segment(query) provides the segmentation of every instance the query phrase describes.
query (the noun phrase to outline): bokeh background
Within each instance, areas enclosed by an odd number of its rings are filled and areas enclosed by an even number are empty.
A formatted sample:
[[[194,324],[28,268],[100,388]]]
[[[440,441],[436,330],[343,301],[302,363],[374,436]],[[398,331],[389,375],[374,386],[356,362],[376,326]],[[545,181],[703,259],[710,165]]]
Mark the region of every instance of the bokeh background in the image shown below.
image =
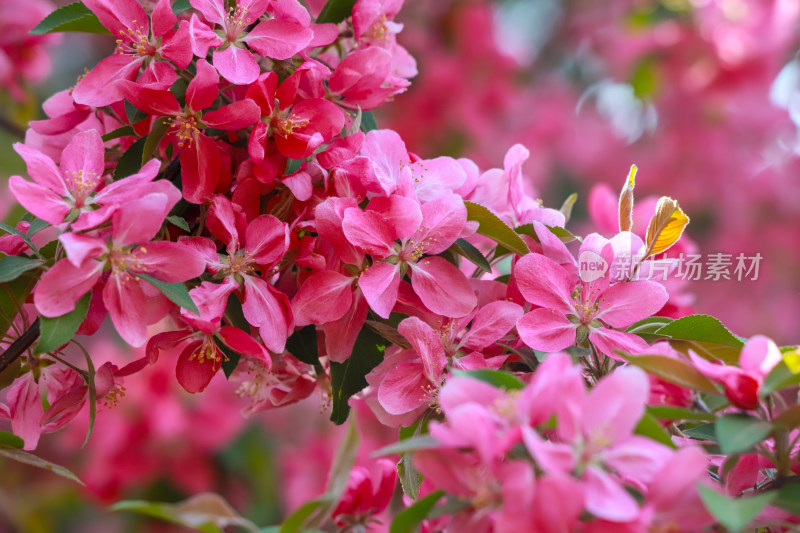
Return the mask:
[[[419,73],[408,91],[376,111],[378,125],[399,130],[410,150],[424,157],[443,155],[472,158],[482,169],[502,167],[504,152],[516,142],[525,145],[532,153],[523,171],[546,206],[558,207],[572,191],[580,194],[570,225],[575,232],[607,231],[601,220],[592,219],[588,201],[616,194],[633,162],[639,166],[636,194],[641,206],[649,194],[675,197],[692,220],[686,232],[702,254],[762,255],[758,280],[698,280],[685,286],[696,312],[716,315],[738,335],[768,334],[781,344],[798,343],[800,318],[800,143],[798,138],[800,79],[795,61],[800,44],[800,0],[407,0],[398,20],[405,25],[398,39],[417,58]],[[39,454],[74,470],[87,484],[86,489],[40,471],[0,459],[0,532],[179,531],[183,529],[105,510],[109,503],[128,498],[176,501],[209,489],[224,494],[242,513],[262,525],[273,524],[304,500],[322,492],[333,449],[342,432],[328,423],[325,403],[318,396],[288,409],[243,419],[235,384],[218,376],[203,396],[192,397],[180,391],[173,375],[174,361],[162,360],[153,370],[128,378],[127,393],[116,406],[102,406],[92,440],[80,451],[88,417],[62,432],[44,436]],[[114,49],[109,37],[68,34],[48,40],[27,40],[23,34],[54,6],[42,0],[21,3],[0,1],[0,178],[25,171],[11,146],[28,120],[38,118],[44,98],[75,83],[76,77]],[[91,339],[89,349],[102,360],[127,361],[137,356],[110,334]],[[358,418],[364,435],[363,456],[395,437],[363,416]],[[0,218],[14,225],[22,215],[4,188],[0,192]]]

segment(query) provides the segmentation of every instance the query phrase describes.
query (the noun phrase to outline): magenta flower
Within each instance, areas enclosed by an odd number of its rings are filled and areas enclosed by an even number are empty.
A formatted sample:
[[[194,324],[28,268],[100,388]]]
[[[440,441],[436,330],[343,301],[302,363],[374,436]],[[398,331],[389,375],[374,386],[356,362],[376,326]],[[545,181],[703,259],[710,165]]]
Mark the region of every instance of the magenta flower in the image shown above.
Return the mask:
[[[381,513],[387,508],[394,493],[397,482],[397,472],[395,463],[387,459],[379,459],[371,464],[371,468],[356,466],[352,469],[346,488],[337,506],[330,515],[339,527],[357,524],[365,524],[373,516]]]
[[[71,233],[62,234],[59,238],[67,253],[67,258],[61,260],[43,274],[34,292],[34,304],[41,315],[47,317],[60,316],[73,310],[78,300],[96,285],[106,269],[111,269],[103,290],[103,302],[110,315],[115,327],[125,341],[134,346],[142,346],[147,338],[147,313],[148,299],[142,286],[143,281],[134,274],[144,273],[167,283],[181,282],[197,277],[205,270],[205,263],[201,255],[183,244],[163,241],[150,242],[161,228],[167,214],[177,201],[175,193],[170,199],[166,194],[152,193],[123,205],[113,214],[111,230],[102,230],[99,236]]]
[[[244,85],[254,82],[261,72],[255,57],[245,44],[262,56],[280,60],[289,59],[308,45],[314,36],[314,32],[308,28],[308,21],[303,25],[294,17],[275,17],[268,20],[260,20],[267,10],[270,4],[269,0],[239,0],[227,11],[223,0],[190,0],[191,5],[200,12],[211,27],[205,24],[194,15],[190,23],[193,53],[201,58],[205,58],[209,48],[214,48],[212,63],[222,77],[237,85]],[[248,31],[248,27],[256,23],[255,27]]]
[[[583,281],[577,276],[574,261],[565,248],[559,258],[546,248],[544,253],[556,256],[559,261],[536,253],[527,254],[517,262],[514,270],[517,284],[525,300],[540,307],[532,310],[521,318],[517,326],[521,338],[530,348],[550,352],[562,350],[587,338],[601,352],[610,357],[618,358],[614,350],[636,353],[648,347],[640,337],[611,328],[624,328],[637,321],[650,316],[662,308],[668,297],[666,290],[658,283],[651,281],[636,281],[611,283],[606,275],[591,281]],[[593,233],[581,245],[579,256],[606,266],[608,274],[613,273],[616,241],[609,241]],[[548,242],[550,232],[539,223],[534,223],[544,247]]]
[[[117,39],[117,47],[113,55],[104,59],[78,82],[72,93],[76,103],[94,107],[103,107],[122,100],[124,95],[118,91],[118,82],[122,80],[135,81],[142,85],[167,90],[178,76],[169,61],[184,70],[192,60],[192,52],[189,44],[188,27],[184,24],[173,30],[178,18],[172,12],[170,0],[159,0],[152,14],[152,25],[142,6],[134,0],[86,0],[85,5],[93,11],[100,21]],[[138,75],[144,66],[144,73]]]

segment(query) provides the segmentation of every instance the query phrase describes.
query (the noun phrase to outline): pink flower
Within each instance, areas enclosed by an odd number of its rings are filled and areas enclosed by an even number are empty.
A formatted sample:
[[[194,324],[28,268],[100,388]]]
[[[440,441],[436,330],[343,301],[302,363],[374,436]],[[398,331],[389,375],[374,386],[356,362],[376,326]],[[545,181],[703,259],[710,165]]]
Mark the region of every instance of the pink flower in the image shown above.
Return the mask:
[[[369,468],[362,466],[355,466],[351,472],[347,486],[337,506],[333,511],[331,515],[338,526],[342,527],[349,525],[369,523],[371,517],[380,513],[387,508],[394,493],[397,482],[397,473],[395,463],[387,459],[378,459]]]
[[[12,176],[9,180],[9,189],[16,199],[31,213],[53,225],[61,224],[70,212],[75,210],[78,219],[72,224],[73,229],[87,229],[105,222],[119,206],[125,202],[152,192],[166,192],[165,186],[175,188],[163,182],[152,182],[161,167],[159,161],[149,161],[139,172],[104,187],[105,164],[104,159],[105,151],[100,134],[95,129],[75,134],[61,155],[60,165],[56,165],[49,157],[37,150],[20,143],[15,143],[14,148],[26,162],[29,174],[34,181],[30,182],[19,176]]]
[[[141,346],[147,338],[146,332],[148,299],[140,279],[134,274],[145,273],[161,281],[170,283],[181,282],[197,277],[205,270],[205,263],[200,254],[182,244],[163,241],[150,242],[160,229],[167,214],[178,199],[176,194],[151,193],[139,199],[129,201],[113,213],[111,229],[101,231],[102,237],[75,233],[64,233],[59,237],[68,257],[59,261],[43,275],[34,292],[34,303],[41,316],[51,317],[60,316],[73,310],[78,300],[95,286],[106,268],[110,268],[110,275],[103,289],[103,302],[117,330],[125,341],[134,346]]]
[[[191,0],[191,5],[200,12],[211,27],[205,24],[194,15],[190,23],[193,53],[201,58],[205,58],[209,48],[214,48],[212,59],[213,65],[224,78],[237,85],[245,85],[253,82],[259,77],[260,68],[253,53],[249,51],[248,46],[262,56],[280,60],[289,59],[308,45],[315,34],[308,27],[309,19],[303,24],[298,21],[299,17],[277,16],[268,20],[259,20],[270,6],[269,0],[240,0],[228,11],[223,0]],[[219,34],[211,28],[214,26],[219,27]],[[256,23],[255,27],[248,31],[248,27]]]
[[[278,150],[283,156],[294,159],[303,159],[309,156],[322,144],[328,142],[341,131],[344,124],[344,116],[337,106],[329,101],[321,98],[297,99],[297,75],[303,71],[299,70],[278,87],[278,76],[273,72],[265,73],[249,86],[245,96],[257,103],[265,120],[258,122],[250,137],[248,153],[258,165],[264,161],[267,138],[272,134]]]
[[[93,11],[100,21],[117,39],[117,47],[113,55],[104,59],[78,82],[72,93],[76,103],[94,107],[102,107],[122,100],[125,95],[118,90],[118,82],[123,80],[134,81],[141,85],[165,90],[169,88],[177,77],[173,67],[168,60],[183,70],[188,66],[192,58],[188,37],[188,27],[184,24],[173,30],[177,18],[172,11],[170,0],[159,0],[152,14],[152,26],[144,9],[134,0],[86,0],[85,5]],[[144,72],[138,75],[143,66]]]
[[[213,105],[219,94],[219,78],[216,71],[203,59],[197,61],[197,73],[187,87],[186,106],[182,107],[176,98],[169,90],[144,87],[129,81],[120,81],[117,86],[126,99],[139,109],[151,115],[172,117],[169,133],[180,152],[181,172],[184,198],[191,203],[202,203],[212,196],[222,173],[222,155],[216,143],[202,132],[202,128],[210,127],[234,131],[255,124],[259,116],[258,106],[250,99],[240,100],[205,113],[201,112]]]
[[[208,262],[209,271],[218,276],[224,276],[231,282],[226,285],[227,293],[222,298],[226,299],[229,293],[243,285],[244,293],[242,310],[247,321],[259,329],[264,344],[275,353],[283,352],[286,340],[295,326],[288,297],[255,272],[259,269],[266,277],[283,257],[289,247],[289,227],[272,215],[261,215],[247,223],[242,212],[225,197],[220,195],[215,197],[210,211],[208,223],[210,231],[226,245],[227,257],[220,259],[216,252],[216,246],[207,239],[194,240]]]
[[[562,250],[556,254],[551,249],[544,252],[559,258],[559,262],[544,255],[531,253],[517,261],[514,272],[519,290],[527,301],[538,306],[521,318],[517,325],[522,340],[532,348],[544,351],[558,351],[587,338],[599,351],[612,358],[618,358],[615,349],[635,353],[646,348],[647,344],[637,336],[611,328],[624,328],[637,321],[650,316],[662,308],[668,297],[667,292],[660,284],[650,281],[636,281],[611,283],[606,276],[586,282],[578,278],[572,258],[561,243]],[[616,240],[608,241],[593,233],[581,245],[579,258],[603,263],[611,271],[614,263]],[[545,247],[553,240],[552,234],[540,224],[534,223],[537,232]],[[630,234],[620,234],[624,239]]]
[[[732,404],[739,408],[751,410],[756,408],[760,402],[759,391],[767,374],[779,363],[783,360],[780,350],[772,340],[764,336],[756,335],[748,340],[741,352],[739,360],[739,367],[716,364],[708,361],[690,350],[689,354],[695,366],[707,377],[723,385],[726,395]]]

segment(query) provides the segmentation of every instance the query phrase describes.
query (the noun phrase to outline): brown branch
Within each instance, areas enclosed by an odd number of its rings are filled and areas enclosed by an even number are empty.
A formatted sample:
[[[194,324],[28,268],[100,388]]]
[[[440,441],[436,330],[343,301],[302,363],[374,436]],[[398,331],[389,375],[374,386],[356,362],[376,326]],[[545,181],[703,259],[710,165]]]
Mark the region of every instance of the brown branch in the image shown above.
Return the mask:
[[[17,340],[12,343],[0,357],[0,374],[5,370],[29,348],[31,347],[38,338],[40,333],[40,320],[38,317],[31,325]]]

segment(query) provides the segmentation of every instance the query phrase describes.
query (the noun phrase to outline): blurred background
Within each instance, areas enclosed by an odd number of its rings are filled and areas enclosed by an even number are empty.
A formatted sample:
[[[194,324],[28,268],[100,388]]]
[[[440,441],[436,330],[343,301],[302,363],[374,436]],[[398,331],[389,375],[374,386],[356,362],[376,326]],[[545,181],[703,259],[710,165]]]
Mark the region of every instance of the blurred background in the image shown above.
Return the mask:
[[[795,63],[800,41],[800,0],[497,0],[407,0],[398,20],[406,25],[397,40],[417,58],[419,73],[409,90],[375,112],[379,126],[398,130],[411,150],[423,157],[442,155],[471,158],[483,169],[502,167],[504,154],[516,142],[532,152],[522,171],[545,205],[557,208],[573,192],[580,194],[570,226],[575,233],[615,230],[589,210],[590,198],[598,205],[616,195],[633,163],[639,166],[636,193],[641,206],[649,194],[677,198],[692,221],[686,232],[703,256],[719,253],[732,256],[731,275],[738,255],[762,256],[757,280],[696,280],[685,285],[695,312],[714,314],[739,335],[769,334],[780,344],[797,343],[800,314],[800,142],[800,68]],[[50,474],[0,459],[0,532],[183,531],[179,528],[128,515],[107,513],[107,505],[122,498],[176,501],[209,489],[224,494],[243,514],[261,525],[273,524],[305,499],[322,492],[334,445],[342,432],[328,423],[325,404],[316,397],[287,409],[243,419],[236,384],[217,377],[204,395],[191,397],[180,390],[173,376],[174,360],[163,360],[152,370],[131,377],[117,406],[102,406],[92,439],[80,454],[88,416],[61,432],[43,436],[39,454],[74,470],[88,484],[85,489]],[[30,39],[24,33],[54,7],[43,1],[0,2],[0,178],[24,172],[24,166],[10,147],[27,121],[39,117],[44,98],[75,83],[76,77],[114,49],[109,37],[78,35]],[[90,339],[90,351],[104,361],[128,361],[135,357],[120,341],[108,335]],[[365,436],[362,455],[396,437],[366,416],[358,418]],[[4,187],[0,193],[0,219],[15,225],[21,215]]]

